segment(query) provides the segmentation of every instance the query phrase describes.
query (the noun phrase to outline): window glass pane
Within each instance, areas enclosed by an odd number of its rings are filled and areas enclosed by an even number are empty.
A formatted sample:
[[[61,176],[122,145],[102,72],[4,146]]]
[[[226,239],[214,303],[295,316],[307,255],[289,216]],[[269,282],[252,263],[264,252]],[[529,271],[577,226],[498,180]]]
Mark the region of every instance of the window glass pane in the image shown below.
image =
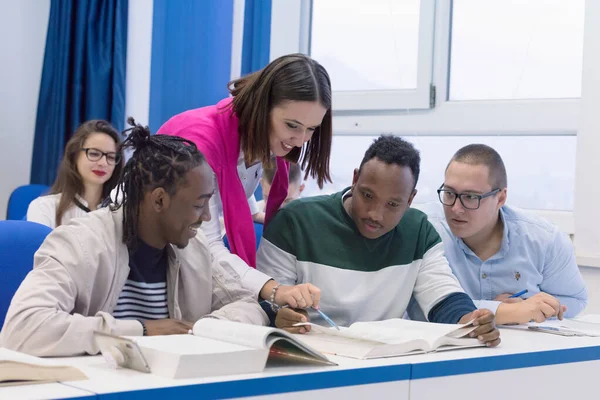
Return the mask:
[[[311,56],[320,62],[329,72],[332,82],[333,91],[383,90],[398,89],[415,89],[417,85],[417,66],[420,0],[313,0],[311,42]]]
[[[484,143],[496,149],[502,157],[507,170],[508,180],[508,204],[521,208],[555,210],[573,210],[574,194],[576,136],[488,136],[480,137],[428,136],[422,137],[412,136],[406,138],[419,150],[422,158],[420,178],[417,187],[418,193],[414,203],[438,202],[436,190],[443,181],[445,168],[452,155],[460,148],[471,143]],[[366,149],[377,136],[334,136],[331,159],[331,169],[333,182],[320,191],[314,182],[308,182],[303,196],[335,192],[351,185],[353,169],[359,166]]]
[[[450,100],[573,98],[580,97],[581,89],[584,13],[585,0],[453,0],[450,79]]]

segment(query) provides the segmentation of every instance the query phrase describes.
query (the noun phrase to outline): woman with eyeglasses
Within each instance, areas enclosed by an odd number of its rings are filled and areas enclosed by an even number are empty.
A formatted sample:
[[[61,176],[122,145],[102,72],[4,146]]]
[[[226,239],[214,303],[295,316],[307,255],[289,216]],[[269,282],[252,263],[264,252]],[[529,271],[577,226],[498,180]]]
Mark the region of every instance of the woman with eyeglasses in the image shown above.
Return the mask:
[[[81,125],[66,145],[63,159],[60,165],[57,177],[48,195],[40,197],[31,202],[27,214],[27,220],[39,223],[54,228],[67,223],[73,218],[85,216],[88,212],[96,210],[109,195],[118,182],[123,166],[123,158],[119,149],[120,135],[110,123],[102,120],[90,120]]]

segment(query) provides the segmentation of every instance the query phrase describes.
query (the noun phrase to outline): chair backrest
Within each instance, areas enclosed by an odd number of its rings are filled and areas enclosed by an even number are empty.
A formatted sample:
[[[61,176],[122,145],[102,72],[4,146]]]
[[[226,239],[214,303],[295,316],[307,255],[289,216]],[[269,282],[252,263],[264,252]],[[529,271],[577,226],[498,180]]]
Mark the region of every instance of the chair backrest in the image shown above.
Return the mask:
[[[8,201],[7,214],[6,220],[22,220],[26,216],[29,205],[33,200],[50,190],[49,186],[38,184],[31,184],[18,187],[12,193]]]
[[[264,225],[259,223],[254,223],[254,226],[256,238],[256,244],[257,250],[260,243],[261,237],[262,239]],[[230,250],[229,244],[226,234],[223,238],[224,244],[227,249]]]
[[[37,223],[25,221],[0,221],[0,327],[2,327],[4,322],[5,316],[13,296],[28,272],[32,270],[33,264],[33,256],[43,242],[47,235],[51,232],[51,228]]]

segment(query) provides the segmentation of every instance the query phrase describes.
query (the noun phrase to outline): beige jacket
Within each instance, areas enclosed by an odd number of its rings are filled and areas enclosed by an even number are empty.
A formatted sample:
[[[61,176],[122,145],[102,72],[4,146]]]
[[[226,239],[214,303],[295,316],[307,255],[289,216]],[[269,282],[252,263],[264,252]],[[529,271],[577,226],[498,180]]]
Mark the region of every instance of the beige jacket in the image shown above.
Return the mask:
[[[93,331],[100,331],[117,335],[142,335],[142,324],[136,320],[118,320],[111,316],[129,273],[129,251],[122,241],[122,209],[112,213],[109,209],[101,209],[59,227],[50,234],[35,255],[33,269],[21,284],[10,305],[0,337],[0,344],[7,348],[39,356],[66,356],[84,354],[97,354],[99,350],[93,339]],[[250,292],[242,287],[238,275],[213,261],[205,235],[200,231],[184,250],[169,246],[169,268],[167,274],[167,290],[169,314],[171,318],[194,322],[206,316],[252,324],[268,324],[268,318]]]

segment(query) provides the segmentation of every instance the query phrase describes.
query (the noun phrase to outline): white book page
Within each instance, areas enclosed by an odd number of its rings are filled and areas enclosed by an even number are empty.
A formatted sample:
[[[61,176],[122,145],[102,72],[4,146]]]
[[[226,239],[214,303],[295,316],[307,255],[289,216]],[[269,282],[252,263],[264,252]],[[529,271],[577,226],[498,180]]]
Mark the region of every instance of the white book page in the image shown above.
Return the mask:
[[[476,328],[469,324],[464,325],[450,324],[441,324],[400,319],[389,319],[389,320],[369,322],[358,322],[351,325],[349,329],[353,334],[383,343],[390,344],[397,344],[410,342],[414,340],[425,340],[432,347],[437,340],[445,336],[454,336],[461,337],[469,333]]]
[[[351,338],[338,335],[331,335],[321,332],[311,332],[307,334],[298,334],[294,335],[296,339],[323,353],[362,359],[366,358],[369,353],[377,346],[383,344]]]
[[[334,328],[324,327],[320,325],[309,323],[299,323],[294,326],[311,325],[311,331],[330,335],[369,341],[375,344],[395,344],[408,343],[417,340],[425,340],[431,347],[440,337],[449,336],[463,337],[475,329],[471,322],[463,325],[453,324],[441,324],[400,319],[390,319],[382,321],[359,322],[352,324],[349,328],[341,327],[339,331]]]
[[[480,343],[477,338],[463,337],[459,337],[443,336],[435,341],[432,346],[433,350],[443,346],[456,346],[473,347],[484,346],[484,344]]]
[[[390,320],[370,322],[359,322],[352,325],[348,328],[343,327],[339,330],[309,323],[296,325],[311,325],[311,332],[306,335],[299,335],[299,339],[323,352],[357,358],[369,358],[395,356],[419,350],[430,351],[442,345],[479,346],[477,339],[462,338],[475,329],[471,322],[463,325],[441,324],[414,321],[399,319],[390,319]]]
[[[133,340],[141,347],[153,349],[158,351],[180,355],[201,354],[218,354],[251,350],[252,348],[236,344],[193,335],[166,335],[163,336],[129,337]]]
[[[581,336],[600,337],[600,326],[599,324],[587,322],[576,319],[565,319],[561,321],[557,319],[551,319],[541,323],[531,322],[525,324],[515,325],[502,325],[499,327],[504,328],[520,330],[526,330],[532,332],[553,333],[550,331],[537,331],[529,329],[531,327],[545,327],[556,328],[560,331],[573,336]]]
[[[258,349],[267,349],[266,338],[272,332],[276,332],[276,329],[263,326],[246,324],[230,321],[211,318],[204,318],[197,321],[193,327],[193,335],[218,340]]]
[[[578,316],[575,318],[571,320],[580,322],[596,324],[600,324],[600,315],[596,314],[589,314],[587,315]]]
[[[561,328],[572,330],[583,334],[587,336],[598,337],[600,336],[600,324],[593,322],[589,322],[585,320],[569,319],[565,319],[561,321],[558,321]]]

